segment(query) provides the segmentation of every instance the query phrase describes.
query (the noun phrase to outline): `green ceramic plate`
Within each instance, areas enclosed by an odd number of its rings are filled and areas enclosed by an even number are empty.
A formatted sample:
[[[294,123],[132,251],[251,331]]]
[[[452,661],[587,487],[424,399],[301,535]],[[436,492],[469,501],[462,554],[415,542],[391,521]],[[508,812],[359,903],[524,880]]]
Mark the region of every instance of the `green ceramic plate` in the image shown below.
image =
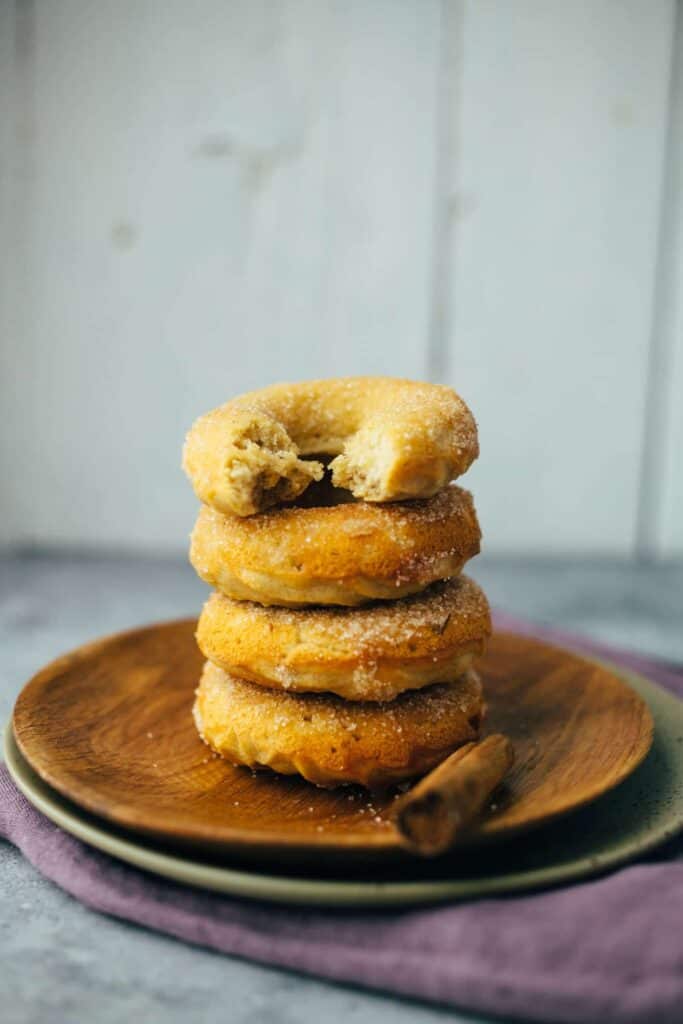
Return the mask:
[[[523,891],[572,881],[607,870],[648,851],[683,829],[683,703],[650,681],[609,666],[646,699],[655,720],[655,740],[650,754],[630,778],[592,805],[524,837],[475,853],[457,852],[439,860],[373,875],[358,875],[344,880],[306,876],[265,874],[167,852],[100,821],[61,797],[37,776],[20,755],[8,724],[5,734],[5,760],[13,779],[29,801],[56,824],[86,843],[135,866],[176,881],[245,898],[322,906],[412,905]]]

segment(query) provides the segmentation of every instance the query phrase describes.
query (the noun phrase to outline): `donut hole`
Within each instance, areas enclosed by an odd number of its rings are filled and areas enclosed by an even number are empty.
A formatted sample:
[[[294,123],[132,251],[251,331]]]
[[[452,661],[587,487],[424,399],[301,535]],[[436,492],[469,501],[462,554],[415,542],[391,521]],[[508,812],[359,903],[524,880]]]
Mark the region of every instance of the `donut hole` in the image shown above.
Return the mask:
[[[242,396],[206,414],[194,423],[185,444],[183,463],[201,501],[228,515],[248,516],[293,499],[322,474],[323,462],[310,460],[317,453],[325,453],[335,488],[343,489],[368,502],[389,502],[431,497],[464,472],[478,454],[476,426],[469,410],[452,389],[435,385],[383,377],[356,377],[276,385]],[[269,479],[256,481],[263,472]]]
[[[468,718],[469,724],[478,736],[482,723],[482,714],[478,712]]]
[[[331,472],[329,468],[330,458],[324,455],[312,455],[301,459],[306,462],[311,461],[324,464],[324,473],[321,479],[312,481],[303,493],[293,500],[288,506],[300,508],[314,508],[331,507],[359,502],[347,489],[334,486]]]

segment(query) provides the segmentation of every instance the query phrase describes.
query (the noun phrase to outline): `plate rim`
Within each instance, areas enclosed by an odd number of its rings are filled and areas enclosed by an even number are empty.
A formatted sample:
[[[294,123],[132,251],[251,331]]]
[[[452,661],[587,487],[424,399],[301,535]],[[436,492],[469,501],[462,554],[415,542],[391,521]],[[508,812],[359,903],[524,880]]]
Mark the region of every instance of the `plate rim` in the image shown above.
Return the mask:
[[[267,852],[277,848],[288,853],[307,855],[328,851],[349,851],[355,855],[395,855],[403,852],[396,838],[388,831],[366,834],[360,841],[357,836],[329,835],[316,836],[314,844],[302,836],[292,836],[282,833],[275,837],[271,832],[254,829],[246,833],[244,829],[224,826],[220,839],[216,839],[211,829],[195,824],[190,831],[181,827],[167,832],[147,827],[140,822],[134,805],[119,807],[116,814],[96,800],[86,801],[81,796],[75,797],[61,786],[59,781],[32,764],[15,729],[14,738],[22,757],[44,783],[66,800],[114,827],[136,832],[149,841],[160,843],[176,840],[189,843],[204,842],[228,852],[250,851],[256,848]],[[503,629],[495,631],[498,635],[529,641],[546,648],[564,653],[612,673],[625,688],[633,691],[643,704],[649,720],[644,724],[642,740],[637,757],[626,766],[597,794],[584,795],[572,805],[500,830],[476,833],[462,839],[461,845],[470,849],[498,844],[531,832],[577,811],[608,794],[634,773],[644,761],[653,745],[654,724],[650,708],[637,686],[630,685],[628,673],[610,661],[587,655],[579,649],[547,641],[539,637]],[[52,678],[64,667],[83,662],[100,652],[111,642],[128,640],[153,630],[196,625],[196,617],[184,617],[145,624],[96,638],[60,655],[40,668],[24,685],[17,696],[12,713],[12,724],[22,712],[22,703],[29,688],[42,684],[45,677]]]
[[[15,741],[11,719],[4,729],[4,751],[7,768],[14,782],[29,802],[47,818],[84,843],[131,865],[180,883],[223,894],[278,903],[333,907],[421,905],[523,892],[594,876],[646,853],[683,830],[683,805],[678,814],[643,837],[622,841],[615,847],[601,853],[584,855],[566,864],[492,875],[475,879],[384,881],[350,881],[295,877],[207,864],[190,856],[183,856],[139,844],[110,832],[104,820],[95,824],[82,820],[80,808],[67,806],[67,801],[26,763]],[[652,702],[658,707],[664,703],[675,709],[683,725],[683,702],[657,683],[605,660],[588,658],[611,669],[644,699],[652,715]],[[24,764],[45,791],[41,793],[22,769]]]

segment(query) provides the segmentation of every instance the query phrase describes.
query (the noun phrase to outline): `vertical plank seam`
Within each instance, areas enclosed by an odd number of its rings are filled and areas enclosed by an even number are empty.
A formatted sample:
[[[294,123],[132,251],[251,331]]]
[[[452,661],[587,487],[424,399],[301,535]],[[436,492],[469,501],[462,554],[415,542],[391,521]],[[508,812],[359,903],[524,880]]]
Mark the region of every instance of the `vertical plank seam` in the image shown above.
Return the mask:
[[[9,143],[7,181],[6,237],[4,243],[13,256],[6,262],[8,305],[4,324],[7,328],[6,347],[7,361],[6,386],[14,391],[11,401],[16,402],[16,384],[11,381],[17,370],[19,357],[27,352],[27,320],[30,305],[28,264],[30,195],[29,191],[32,174],[32,138],[34,130],[34,98],[35,0],[14,0],[8,20],[11,33],[9,76],[10,80]],[[12,488],[6,488],[6,503],[3,514],[9,521],[9,542],[12,547],[26,543],[30,538],[22,508],[14,502]],[[30,403],[32,397],[24,393],[21,397],[22,403]]]
[[[430,313],[427,360],[428,378],[433,381],[442,382],[450,376],[452,350],[450,334],[453,291],[452,272],[452,248],[450,206],[451,189],[454,178],[457,135],[457,123],[459,119],[462,66],[462,47],[464,20],[464,0],[441,0],[439,19],[439,48],[436,72],[436,117],[434,201],[434,216],[432,250]]]
[[[674,338],[680,250],[683,245],[680,229],[680,215],[681,189],[679,177],[683,169],[678,166],[683,116],[683,0],[677,0],[675,5],[669,73],[666,134],[662,170],[653,293],[651,331],[647,365],[646,392],[636,525],[635,557],[642,561],[653,561],[662,555],[662,524],[666,466],[667,432],[670,424],[673,398],[670,386],[670,371],[673,360]]]
[[[16,156],[14,192],[15,198],[12,228],[17,256],[14,273],[15,311],[18,342],[25,352],[29,349],[30,316],[33,304],[31,300],[32,279],[31,252],[32,239],[31,194],[35,173],[34,159],[36,84],[36,0],[17,0],[15,10],[14,64],[15,102],[15,148]],[[27,528],[27,521],[20,504],[17,540],[23,544],[33,544],[34,525]],[[35,396],[31,395],[25,399],[33,404]]]
[[[0,226],[0,238],[3,243],[0,252],[0,329],[4,332],[0,339],[0,367],[5,359],[5,345],[10,345],[4,331],[9,325],[9,301],[13,290],[9,279],[12,267],[13,235],[13,205],[11,193],[14,175],[14,82],[14,43],[16,12],[16,3],[10,2],[0,8],[0,43],[3,47],[0,51],[0,91],[0,148]],[[0,385],[5,377],[4,370]]]

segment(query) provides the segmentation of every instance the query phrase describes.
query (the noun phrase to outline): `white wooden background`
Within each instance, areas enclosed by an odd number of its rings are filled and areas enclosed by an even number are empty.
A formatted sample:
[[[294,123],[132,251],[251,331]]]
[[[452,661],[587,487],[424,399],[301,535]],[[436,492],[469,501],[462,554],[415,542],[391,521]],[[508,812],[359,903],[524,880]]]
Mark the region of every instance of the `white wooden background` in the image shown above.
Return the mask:
[[[451,382],[471,404],[480,424],[482,456],[467,480],[476,493],[488,550],[665,557],[683,556],[683,10],[672,0],[226,0],[0,0],[0,402],[0,542],[175,549],[184,546],[196,504],[178,466],[183,433],[196,415],[237,392],[279,379],[352,373],[390,373]]]

